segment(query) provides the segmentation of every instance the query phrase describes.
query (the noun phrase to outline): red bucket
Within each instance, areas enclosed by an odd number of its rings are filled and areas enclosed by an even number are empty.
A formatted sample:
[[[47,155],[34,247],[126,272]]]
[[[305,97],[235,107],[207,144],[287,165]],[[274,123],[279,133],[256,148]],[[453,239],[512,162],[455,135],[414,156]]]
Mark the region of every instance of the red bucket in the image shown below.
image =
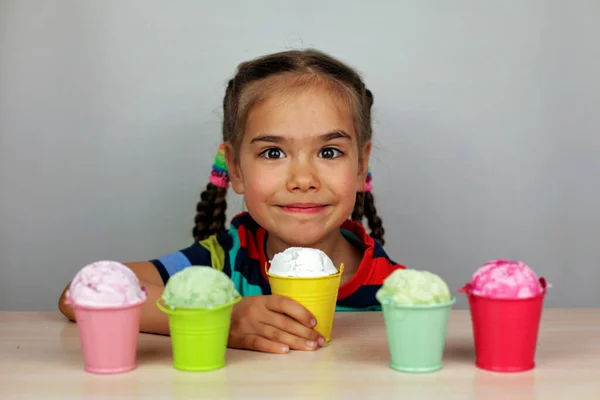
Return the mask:
[[[484,297],[472,294],[469,283],[458,291],[466,293],[469,301],[471,314],[477,367],[487,370],[499,372],[519,372],[534,369],[539,327],[546,290],[546,282],[544,278],[540,278],[540,282],[544,291],[536,297],[520,299],[503,299]]]

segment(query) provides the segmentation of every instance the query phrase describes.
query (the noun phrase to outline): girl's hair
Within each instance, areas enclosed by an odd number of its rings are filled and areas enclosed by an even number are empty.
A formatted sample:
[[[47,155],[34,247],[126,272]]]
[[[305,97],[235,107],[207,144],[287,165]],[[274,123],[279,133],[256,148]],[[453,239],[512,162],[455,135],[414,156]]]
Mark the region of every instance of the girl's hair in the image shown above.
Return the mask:
[[[283,90],[293,87],[306,87],[312,84],[319,84],[348,104],[353,113],[354,125],[358,136],[359,148],[372,138],[371,108],[373,104],[373,95],[366,87],[358,73],[353,69],[335,58],[315,50],[299,50],[276,53],[239,64],[235,77],[228,82],[223,104],[222,142],[231,143],[237,158],[248,114],[253,107],[264,100],[276,90]],[[197,242],[225,230],[226,195],[229,182],[221,145],[210,179],[197,205],[193,235]],[[362,223],[364,217],[367,218],[372,237],[384,245],[384,231],[381,218],[377,215],[373,195],[370,189],[370,171],[365,190],[357,193],[355,207],[351,219]]]

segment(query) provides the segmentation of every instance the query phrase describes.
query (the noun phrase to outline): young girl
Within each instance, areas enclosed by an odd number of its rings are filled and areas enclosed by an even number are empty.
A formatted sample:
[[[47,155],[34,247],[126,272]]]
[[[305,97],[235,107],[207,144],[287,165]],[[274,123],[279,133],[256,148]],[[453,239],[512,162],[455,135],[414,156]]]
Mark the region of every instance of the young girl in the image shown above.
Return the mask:
[[[240,64],[236,76],[228,83],[224,100],[223,143],[220,148],[207,186],[198,204],[193,233],[195,241],[190,247],[147,262],[127,263],[147,289],[149,298],[143,309],[141,331],[168,334],[168,320],[154,305],[170,276],[191,265],[205,265],[221,270],[230,276],[243,298],[233,309],[229,347],[285,354],[290,350],[313,350],[324,344],[324,339],[313,329],[316,324],[313,316],[302,306],[289,298],[272,295],[264,270],[265,263],[278,253],[292,246],[318,248],[325,252],[337,266],[345,263],[336,310],[379,310],[375,294],[384,280],[395,268],[404,268],[390,260],[382,248],[384,231],[374,205],[368,162],[371,150],[371,110],[373,96],[355,71],[336,59],[314,50],[277,53]],[[236,193],[243,195],[248,212],[239,214],[225,227],[226,193],[230,185]],[[73,320],[73,310],[64,303],[65,290],[58,304],[61,312]],[[366,216],[371,233],[367,235],[361,223]]]

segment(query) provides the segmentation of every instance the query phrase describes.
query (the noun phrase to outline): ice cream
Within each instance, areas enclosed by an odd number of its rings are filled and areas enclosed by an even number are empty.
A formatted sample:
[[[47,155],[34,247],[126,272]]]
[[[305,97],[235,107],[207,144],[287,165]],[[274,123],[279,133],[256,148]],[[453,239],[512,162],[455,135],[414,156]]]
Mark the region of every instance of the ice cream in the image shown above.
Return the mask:
[[[147,298],[145,290],[140,287],[140,283],[133,271],[121,263],[113,261],[98,261],[83,267],[75,276],[66,295],[67,301],[71,304],[88,307],[120,307],[143,303]]]
[[[470,307],[476,358],[475,363],[479,368],[497,372],[513,372],[526,371],[534,368],[538,334],[547,285],[544,278],[539,278],[534,271],[522,262],[502,259],[485,262],[473,275],[471,281],[458,291],[467,295]]]
[[[142,309],[147,297],[145,289],[140,287],[140,283],[133,271],[123,264],[113,261],[98,261],[82,268],[75,276],[66,295],[66,301],[73,307],[78,328],[84,360],[84,369],[89,372],[101,374],[111,374],[125,372],[137,368],[137,349]]]
[[[534,297],[542,293],[544,289],[536,273],[524,263],[519,261],[505,260],[494,260],[486,263],[479,268],[473,275],[470,285],[470,291],[473,295],[496,298],[521,299]]]
[[[397,269],[385,279],[383,284],[376,294],[378,301],[382,302],[387,299],[391,300],[396,304],[414,305],[421,304],[439,304],[448,302],[452,300],[452,296],[446,282],[439,276],[431,272],[412,269]]]
[[[168,280],[161,298],[156,303],[158,308],[168,316],[173,358],[173,366],[177,369],[187,371],[210,371],[224,367],[226,363],[226,352],[231,323],[231,317],[234,305],[242,299],[237,291],[232,280],[223,272],[208,266],[190,266],[176,273]]]
[[[410,269],[397,269],[385,279],[382,286],[376,293],[377,300],[381,302],[391,360],[390,364],[391,368],[398,371],[413,373],[419,373],[436,371],[443,367],[442,359],[444,350],[447,327],[450,311],[455,301],[445,281],[439,276],[429,271]]]
[[[229,303],[240,296],[236,289],[232,280],[223,272],[211,267],[201,266],[192,266],[186,268],[172,276],[167,283],[162,296],[165,305],[173,309],[180,308],[200,308],[209,309]]]
[[[322,335],[328,343],[331,339],[331,334],[335,313],[339,287],[344,266],[340,263],[339,272],[335,267],[332,261],[323,251],[311,248],[292,247],[274,256],[266,273],[270,284],[272,294],[290,298],[302,305],[315,317],[317,324],[314,329]]]
[[[316,277],[332,275],[338,273],[331,259],[322,251],[318,249],[295,247],[291,247],[280,253],[276,254],[270,262],[269,273],[271,275],[287,277]]]

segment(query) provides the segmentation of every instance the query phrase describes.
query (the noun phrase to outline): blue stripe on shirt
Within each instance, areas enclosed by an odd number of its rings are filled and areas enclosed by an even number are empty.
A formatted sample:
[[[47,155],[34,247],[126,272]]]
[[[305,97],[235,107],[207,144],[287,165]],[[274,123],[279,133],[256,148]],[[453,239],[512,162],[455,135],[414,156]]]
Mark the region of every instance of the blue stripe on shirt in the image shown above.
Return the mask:
[[[167,271],[170,277],[171,276],[187,267],[191,266],[191,264],[187,257],[180,251],[176,251],[178,252],[171,253],[161,257],[158,259],[163,265]]]

